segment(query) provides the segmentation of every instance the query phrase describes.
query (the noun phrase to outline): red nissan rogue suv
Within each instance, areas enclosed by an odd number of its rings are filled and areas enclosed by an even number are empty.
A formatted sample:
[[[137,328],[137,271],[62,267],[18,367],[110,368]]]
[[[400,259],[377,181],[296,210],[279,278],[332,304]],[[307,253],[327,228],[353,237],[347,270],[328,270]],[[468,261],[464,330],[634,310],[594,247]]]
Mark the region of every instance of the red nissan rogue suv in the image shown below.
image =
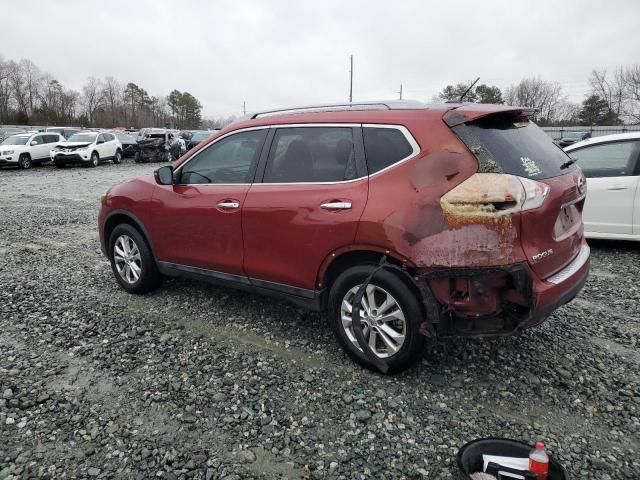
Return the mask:
[[[146,293],[160,286],[163,276],[186,276],[287,299],[325,313],[342,347],[361,364],[398,370],[418,358],[426,337],[507,335],[517,333],[544,320],[553,310],[570,301],[585,284],[589,268],[589,249],[584,239],[581,216],[586,192],[585,180],[578,166],[530,120],[533,110],[500,105],[460,104],[430,105],[407,101],[310,107],[257,113],[230,125],[170,165],[156,170],[155,175],[133,179],[112,187],[102,199],[99,221],[100,242],[120,286],[131,293]]]

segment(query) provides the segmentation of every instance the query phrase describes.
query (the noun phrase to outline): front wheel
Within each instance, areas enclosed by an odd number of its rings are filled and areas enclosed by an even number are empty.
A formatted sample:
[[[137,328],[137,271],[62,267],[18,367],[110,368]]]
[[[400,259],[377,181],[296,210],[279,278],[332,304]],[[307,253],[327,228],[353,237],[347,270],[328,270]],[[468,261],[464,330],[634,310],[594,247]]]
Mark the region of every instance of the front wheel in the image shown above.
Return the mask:
[[[120,224],[112,232],[109,242],[109,256],[113,273],[120,286],[130,293],[141,294],[147,293],[158,288],[162,282],[162,277],[157,268],[153,255],[144,238],[136,228],[128,224]]]
[[[378,271],[366,288],[365,293],[360,304],[362,332],[369,347],[379,359],[386,363],[390,371],[399,371],[414,363],[420,356],[424,348],[425,338],[419,331],[420,325],[424,320],[424,314],[417,296],[407,284],[405,279],[395,272],[383,269]],[[374,265],[361,265],[347,269],[336,280],[330,289],[328,309],[330,323],[339,342],[351,357],[359,363],[369,368],[375,368],[360,347],[356,338],[352,318],[353,301],[357,291],[375,267]]]
[[[30,156],[26,154],[24,154],[20,156],[18,164],[23,169],[29,169],[33,166],[32,161]]]
[[[90,159],[89,166],[89,167],[94,168],[92,167],[97,167],[99,163],[99,157],[97,152],[93,152]]]

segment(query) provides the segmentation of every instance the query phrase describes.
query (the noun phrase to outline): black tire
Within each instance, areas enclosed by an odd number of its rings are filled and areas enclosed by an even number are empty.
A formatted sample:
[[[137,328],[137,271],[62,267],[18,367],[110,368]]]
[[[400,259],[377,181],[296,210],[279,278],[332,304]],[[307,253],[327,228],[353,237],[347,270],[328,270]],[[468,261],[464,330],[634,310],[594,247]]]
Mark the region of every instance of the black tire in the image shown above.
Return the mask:
[[[53,164],[54,168],[62,169],[65,168],[65,164],[62,162],[55,162],[54,160]]]
[[[156,289],[161,285],[163,278],[158,269],[151,251],[145,239],[138,229],[129,224],[118,224],[110,235],[108,246],[108,252],[112,270],[116,280],[123,289],[130,293],[137,294],[144,294],[152,291]],[[115,245],[117,240],[123,235],[128,237],[134,241],[140,255],[140,260],[141,272],[138,279],[133,282],[126,281],[121,275],[116,265],[115,254]]]
[[[134,162],[137,163],[142,163],[142,159],[141,155],[139,151],[136,151],[134,155]]]
[[[95,152],[92,152],[88,166],[91,168],[97,167],[99,163],[99,157],[98,153],[94,151]]]
[[[122,161],[122,152],[118,149],[115,154],[113,161],[114,164],[120,164]]]
[[[420,301],[401,275],[390,270],[383,269],[378,271],[370,284],[382,288],[394,298],[400,307],[405,319],[404,342],[396,353],[381,359],[388,365],[390,373],[399,371],[406,368],[419,359],[424,348],[425,338],[419,331],[420,325],[424,320],[425,316]],[[336,280],[331,287],[328,300],[328,311],[329,321],[339,342],[344,350],[358,363],[368,368],[375,368],[361,350],[351,342],[343,327],[341,317],[341,307],[343,300],[351,289],[363,283],[376,266],[372,265],[359,265],[350,268],[343,272]]]
[[[28,169],[32,168],[33,164],[32,160],[29,154],[21,154],[19,158],[18,164],[20,168],[24,169]]]

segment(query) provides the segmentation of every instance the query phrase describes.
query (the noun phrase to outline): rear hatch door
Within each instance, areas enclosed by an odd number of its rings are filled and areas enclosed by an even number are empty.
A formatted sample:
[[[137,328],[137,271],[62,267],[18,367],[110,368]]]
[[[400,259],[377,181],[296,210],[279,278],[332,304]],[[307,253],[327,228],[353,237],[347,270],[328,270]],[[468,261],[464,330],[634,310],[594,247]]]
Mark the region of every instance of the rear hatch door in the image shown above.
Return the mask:
[[[560,148],[554,144],[551,138],[528,118],[524,111],[509,110],[476,116],[473,120],[452,127],[456,133],[476,156],[479,162],[479,172],[511,174],[545,184],[550,188],[544,202],[539,208],[521,212],[521,245],[532,270],[541,278],[547,278],[569,264],[578,253],[583,239],[582,210],[586,191],[583,173]]]

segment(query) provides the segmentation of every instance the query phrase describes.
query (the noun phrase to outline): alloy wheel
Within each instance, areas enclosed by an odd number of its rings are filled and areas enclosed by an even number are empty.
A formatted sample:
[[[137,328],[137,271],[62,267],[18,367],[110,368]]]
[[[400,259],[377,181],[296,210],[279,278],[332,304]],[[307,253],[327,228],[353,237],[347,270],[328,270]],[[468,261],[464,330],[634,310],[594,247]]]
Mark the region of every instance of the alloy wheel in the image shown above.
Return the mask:
[[[139,279],[142,273],[142,262],[139,249],[136,243],[130,236],[123,234],[118,237],[114,243],[113,252],[113,256],[117,272],[124,281],[130,284],[136,283]]]
[[[363,335],[371,350],[380,358],[387,358],[396,354],[401,348],[405,341],[406,335],[406,323],[405,316],[399,303],[389,292],[379,286],[368,284],[360,304],[360,315]],[[353,299],[361,285],[358,285],[350,289],[343,298],[340,310],[342,325],[348,338],[360,351],[361,349],[355,336],[352,320]]]

